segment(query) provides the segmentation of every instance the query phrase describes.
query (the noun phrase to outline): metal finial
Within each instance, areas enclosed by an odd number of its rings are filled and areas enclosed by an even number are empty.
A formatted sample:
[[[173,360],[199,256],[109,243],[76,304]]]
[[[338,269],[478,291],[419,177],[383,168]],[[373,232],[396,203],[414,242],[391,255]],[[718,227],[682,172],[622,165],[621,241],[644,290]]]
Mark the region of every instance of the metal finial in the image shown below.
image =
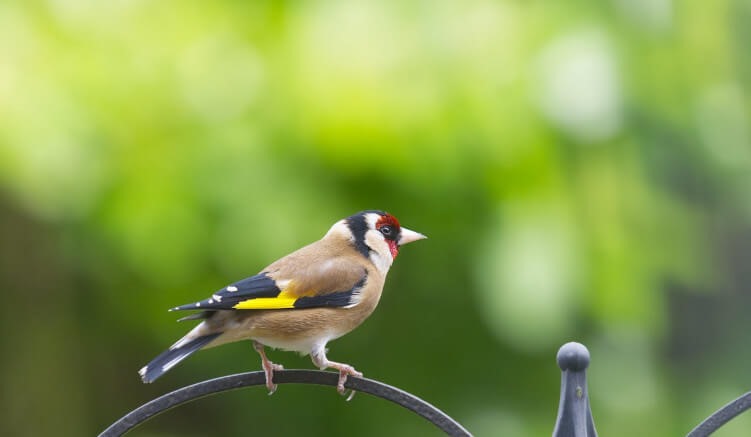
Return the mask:
[[[557,362],[562,371],[560,401],[553,437],[596,437],[596,433],[589,404],[586,376],[586,370],[589,365],[590,359],[589,352],[585,346],[579,343],[571,342],[561,346],[557,355]]]
[[[569,370],[574,371],[582,371],[588,368],[590,360],[590,355],[588,349],[582,344],[575,342],[570,342],[563,345],[559,350],[557,356],[557,361],[559,368],[563,371]]]

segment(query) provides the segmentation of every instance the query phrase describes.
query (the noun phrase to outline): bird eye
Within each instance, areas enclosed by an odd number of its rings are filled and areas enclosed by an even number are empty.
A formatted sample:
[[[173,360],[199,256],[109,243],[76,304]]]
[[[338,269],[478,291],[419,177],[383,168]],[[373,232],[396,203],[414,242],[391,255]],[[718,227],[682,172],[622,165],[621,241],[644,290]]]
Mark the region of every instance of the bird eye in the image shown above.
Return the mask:
[[[386,237],[388,237],[392,235],[393,231],[392,227],[388,225],[384,225],[379,229],[382,234]]]

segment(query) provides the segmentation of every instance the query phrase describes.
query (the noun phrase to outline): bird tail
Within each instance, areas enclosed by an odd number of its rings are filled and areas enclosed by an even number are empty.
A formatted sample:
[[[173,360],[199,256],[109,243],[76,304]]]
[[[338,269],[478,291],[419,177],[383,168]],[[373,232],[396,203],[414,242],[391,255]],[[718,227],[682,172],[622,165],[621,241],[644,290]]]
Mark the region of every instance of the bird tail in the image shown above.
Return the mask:
[[[154,381],[180,362],[205,346],[218,337],[222,333],[214,333],[187,340],[185,339],[180,340],[167,350],[160,354],[145,366],[139,370],[139,374],[144,383],[150,383]]]

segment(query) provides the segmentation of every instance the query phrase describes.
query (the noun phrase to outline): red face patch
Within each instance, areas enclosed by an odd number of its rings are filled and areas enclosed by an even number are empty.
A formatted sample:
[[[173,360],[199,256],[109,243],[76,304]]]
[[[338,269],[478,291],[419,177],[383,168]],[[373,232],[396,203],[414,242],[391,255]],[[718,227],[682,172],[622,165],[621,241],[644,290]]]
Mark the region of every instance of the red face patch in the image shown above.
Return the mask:
[[[387,213],[386,213],[380,217],[376,223],[376,229],[380,230],[381,227],[385,225],[389,225],[395,228],[396,232],[400,229],[400,225],[397,219],[393,216]]]
[[[397,242],[393,240],[386,240],[389,246],[390,251],[392,255],[393,260],[397,257],[399,250]]]
[[[393,216],[389,214],[385,214],[380,217],[376,223],[376,229],[383,234],[385,240],[388,244],[393,259],[397,257],[399,251],[398,240],[400,233],[400,225],[397,219]]]

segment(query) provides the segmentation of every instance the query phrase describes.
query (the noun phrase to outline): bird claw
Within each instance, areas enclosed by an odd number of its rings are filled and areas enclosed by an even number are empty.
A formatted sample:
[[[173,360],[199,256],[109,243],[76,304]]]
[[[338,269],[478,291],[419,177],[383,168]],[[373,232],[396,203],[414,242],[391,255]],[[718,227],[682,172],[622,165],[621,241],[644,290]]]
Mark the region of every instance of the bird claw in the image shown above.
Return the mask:
[[[311,354],[312,361],[316,366],[322,370],[329,368],[335,369],[339,371],[339,378],[336,387],[339,394],[346,397],[346,401],[350,401],[353,397],[355,393],[355,390],[349,390],[345,388],[345,384],[349,375],[362,378],[363,374],[359,372],[352,366],[347,364],[329,361],[325,355],[326,351],[324,347],[321,346],[314,349]]]
[[[268,394],[269,396],[273,394],[278,389],[278,385],[273,383],[273,372],[277,370],[284,370],[284,367],[282,365],[270,362],[269,361],[269,366],[267,369],[264,365],[265,377],[266,375],[266,386],[269,391]]]
[[[284,368],[282,365],[271,362],[267,357],[265,353],[265,349],[264,345],[254,340],[252,344],[254,349],[258,352],[261,357],[262,361],[262,367],[265,374],[266,386],[269,391],[268,395],[272,395],[277,389],[277,385],[273,383],[273,374],[275,370],[283,370]]]
[[[356,393],[356,391],[354,390],[349,390],[349,394],[347,396],[346,393],[342,393],[342,397],[346,395],[345,401],[347,402],[351,401],[354,396]]]
[[[354,367],[348,365],[344,365],[339,368],[339,379],[337,385],[337,390],[339,394],[346,397],[345,401],[350,401],[355,395],[356,391],[351,389],[346,389],[344,385],[346,382],[349,375],[357,377],[362,378],[363,374],[355,370]]]

